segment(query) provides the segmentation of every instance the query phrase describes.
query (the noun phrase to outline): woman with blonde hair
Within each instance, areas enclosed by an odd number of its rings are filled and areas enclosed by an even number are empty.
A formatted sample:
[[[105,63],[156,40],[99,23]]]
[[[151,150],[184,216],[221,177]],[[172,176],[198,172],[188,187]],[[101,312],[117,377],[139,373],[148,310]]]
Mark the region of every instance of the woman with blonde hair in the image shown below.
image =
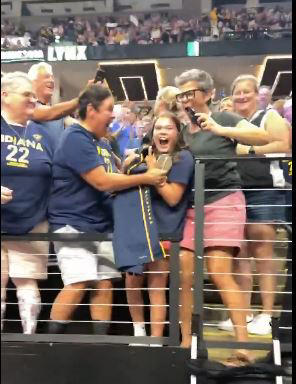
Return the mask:
[[[220,102],[219,108],[219,112],[233,112],[233,102],[231,97],[229,95],[228,97],[224,97]]]
[[[154,112],[155,116],[159,115],[163,112],[169,111],[173,112],[173,113],[178,111],[178,105],[176,99],[177,94],[180,93],[179,89],[173,86],[168,86],[161,88],[158,92],[154,108]]]
[[[248,241],[246,255],[255,259],[262,301],[262,312],[254,317],[248,312],[248,324],[247,329],[250,334],[266,335],[271,333],[271,320],[275,298],[276,282],[276,267],[273,260],[274,242],[276,238],[276,226],[285,221],[285,190],[285,180],[283,172],[278,161],[268,161],[260,159],[238,163],[238,165],[247,205],[247,214],[246,237]],[[255,156],[276,153],[286,153],[290,151],[289,127],[286,122],[275,109],[270,108],[266,110],[260,109],[259,89],[257,79],[252,75],[247,74],[238,76],[234,81],[231,87],[234,108],[235,112],[251,123],[267,133],[270,139],[266,145],[248,145],[238,144],[237,149],[238,154]],[[235,277],[244,293],[245,298],[249,306],[251,299],[251,293],[253,285],[252,277],[246,275],[252,273],[250,260],[238,260],[236,272],[245,274]],[[226,330],[233,330],[233,325],[229,319],[219,324],[219,328]]]

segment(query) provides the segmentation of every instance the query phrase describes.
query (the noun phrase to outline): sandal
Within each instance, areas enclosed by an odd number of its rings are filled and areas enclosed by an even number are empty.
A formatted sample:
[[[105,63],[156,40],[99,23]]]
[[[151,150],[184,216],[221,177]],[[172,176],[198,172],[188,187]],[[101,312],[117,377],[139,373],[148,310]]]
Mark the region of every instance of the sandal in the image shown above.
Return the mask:
[[[225,364],[226,366],[233,367],[241,367],[250,364],[254,362],[254,358],[253,357],[248,351],[242,350],[237,350],[228,358]]]

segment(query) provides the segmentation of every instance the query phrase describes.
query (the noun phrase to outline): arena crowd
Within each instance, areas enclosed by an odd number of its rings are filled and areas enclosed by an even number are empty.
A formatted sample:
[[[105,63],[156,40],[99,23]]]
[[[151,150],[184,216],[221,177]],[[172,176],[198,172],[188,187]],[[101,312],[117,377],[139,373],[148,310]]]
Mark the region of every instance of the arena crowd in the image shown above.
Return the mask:
[[[123,16],[85,17],[56,17],[52,19],[50,24],[46,23],[38,30],[33,30],[22,25],[17,25],[8,19],[2,19],[1,26],[1,48],[14,49],[33,46],[43,48],[49,45],[62,43],[94,46],[114,44],[122,45],[131,44],[166,44],[191,41],[213,41],[227,39],[274,38],[285,36],[292,28],[292,9],[286,9],[280,6],[276,6],[272,8],[243,8],[238,10],[226,7],[212,9],[209,14],[205,14],[200,17],[183,17],[162,13]]]

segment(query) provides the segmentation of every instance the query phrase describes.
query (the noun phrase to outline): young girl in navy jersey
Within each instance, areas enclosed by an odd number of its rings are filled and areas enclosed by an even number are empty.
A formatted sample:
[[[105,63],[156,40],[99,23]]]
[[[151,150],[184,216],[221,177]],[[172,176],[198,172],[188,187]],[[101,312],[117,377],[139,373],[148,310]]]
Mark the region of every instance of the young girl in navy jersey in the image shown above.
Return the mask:
[[[108,88],[96,85],[90,85],[79,95],[79,124],[74,124],[64,131],[54,156],[53,171],[53,185],[49,207],[50,223],[53,230],[58,233],[95,232],[99,233],[112,232],[113,228],[112,207],[112,197],[110,192],[117,191],[140,185],[161,185],[164,181],[164,173],[157,169],[149,170],[145,174],[129,176],[117,173],[111,148],[105,139],[107,128],[113,118],[113,112],[114,100]],[[97,321],[94,325],[94,333],[106,333],[111,316],[112,300],[112,278],[121,276],[114,265],[112,243],[107,241],[103,242],[54,242],[64,286],[56,298],[51,311],[51,321],[48,328],[49,333],[62,333],[66,323],[70,321],[76,307],[81,301],[87,288],[93,288],[90,299],[91,305],[90,310],[92,319]]]
[[[152,130],[151,137],[152,152],[145,158],[148,168],[156,166],[158,156],[162,154],[170,154],[173,158],[173,164],[167,176],[167,180],[165,184],[151,189],[152,210],[156,221],[159,233],[177,238],[182,239],[185,217],[191,189],[194,166],[194,161],[190,152],[184,148],[183,142],[180,135],[181,124],[178,118],[172,112],[161,112],[155,120]],[[167,285],[167,272],[169,269],[169,263],[167,259],[154,261],[146,265],[146,270],[154,273],[148,274],[147,283],[149,289],[150,306],[151,337],[162,337],[166,318],[166,298],[165,289]],[[125,282],[127,290],[127,297],[129,308],[133,323],[135,336],[146,336],[144,320],[144,307],[138,305],[143,305],[143,299],[141,290],[144,280],[144,274],[127,273]]]
[[[47,210],[51,178],[51,172],[53,149],[52,142],[45,129],[41,126],[29,121],[33,116],[36,100],[31,81],[25,73],[15,72],[5,75],[1,80],[1,105],[2,109],[1,126],[1,205],[1,223],[1,232],[6,234],[19,235],[31,232],[48,232]],[[48,242],[37,241],[33,242],[14,242],[4,241],[1,246],[1,320],[5,312],[6,285],[10,276],[15,285],[19,306],[19,311],[24,334],[30,334],[35,332],[37,321],[41,306],[40,296],[36,279],[47,279]]]

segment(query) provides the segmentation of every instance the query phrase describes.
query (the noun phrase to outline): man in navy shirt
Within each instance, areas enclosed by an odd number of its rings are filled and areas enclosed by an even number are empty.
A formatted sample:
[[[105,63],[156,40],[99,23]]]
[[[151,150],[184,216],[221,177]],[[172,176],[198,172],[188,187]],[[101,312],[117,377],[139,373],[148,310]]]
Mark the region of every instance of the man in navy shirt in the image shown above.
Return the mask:
[[[75,98],[69,101],[56,104],[52,106],[51,103],[55,87],[55,83],[52,68],[50,64],[43,62],[32,65],[28,72],[28,76],[32,81],[34,91],[37,97],[37,107],[34,112],[33,116],[33,120],[47,128],[55,143],[56,146],[59,139],[66,125],[71,125],[74,121],[69,115],[77,109],[78,103],[78,98]]]
[[[33,120],[43,122],[57,120],[64,117],[68,116],[76,110],[78,106],[78,97],[65,102],[61,102],[53,105],[51,105],[55,87],[55,82],[53,74],[52,66],[45,62],[41,62],[36,64],[32,65],[28,72],[28,75],[31,80],[33,84],[33,89],[37,97],[38,102],[37,107],[34,111],[33,116]],[[69,119],[66,124],[69,125],[73,123],[73,121]]]

